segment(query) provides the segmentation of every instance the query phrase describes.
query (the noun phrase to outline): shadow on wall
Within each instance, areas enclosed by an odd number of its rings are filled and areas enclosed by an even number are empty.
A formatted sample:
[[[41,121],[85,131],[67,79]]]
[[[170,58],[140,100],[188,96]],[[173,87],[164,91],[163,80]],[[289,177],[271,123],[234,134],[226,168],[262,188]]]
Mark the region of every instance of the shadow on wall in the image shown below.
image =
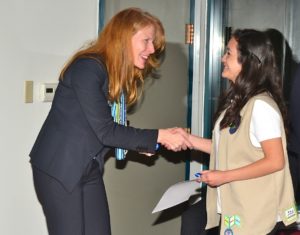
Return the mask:
[[[277,61],[277,66],[279,69],[283,77],[283,87],[284,97],[288,105],[288,102],[294,75],[299,63],[295,58],[291,48],[288,42],[282,33],[276,29],[272,28],[270,28],[265,31],[269,37],[274,47]]]
[[[153,104],[146,107],[158,120],[162,119],[166,123],[173,123],[172,119],[176,119],[176,110],[183,110],[187,114],[187,98],[189,81],[188,60],[187,56],[188,50],[186,47],[177,43],[166,43],[166,49],[161,59],[162,63],[154,72],[147,77],[142,85],[143,91],[137,103],[128,109],[129,118],[131,119],[130,115],[141,115],[138,111],[142,108],[145,111],[145,99],[155,101]],[[151,122],[146,117],[145,121]],[[184,119],[185,123],[187,119],[186,115]],[[155,88],[152,87],[156,84]]]
[[[296,152],[294,147],[297,146],[299,142],[298,128],[296,128],[296,124],[299,120],[299,109],[296,107],[300,107],[295,103],[298,97],[293,94],[296,94],[298,89],[297,85],[293,85],[299,78],[299,72],[297,75],[297,70],[300,69],[300,63],[296,60],[293,52],[290,46],[287,41],[284,37],[282,33],[275,29],[267,29],[266,32],[269,36],[276,51],[277,65],[280,71],[283,76],[283,88],[284,98],[286,102],[288,110],[288,117],[289,131],[287,135],[288,137],[288,143],[287,147],[288,151],[289,165],[292,178],[295,195],[296,204],[297,204],[299,208],[300,202],[299,172],[300,169],[298,149]]]

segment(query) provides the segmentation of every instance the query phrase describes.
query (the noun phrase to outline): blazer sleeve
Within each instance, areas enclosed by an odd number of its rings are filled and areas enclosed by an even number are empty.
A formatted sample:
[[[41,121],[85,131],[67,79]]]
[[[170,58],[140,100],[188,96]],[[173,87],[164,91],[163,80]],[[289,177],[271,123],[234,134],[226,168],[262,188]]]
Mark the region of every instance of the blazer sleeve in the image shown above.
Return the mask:
[[[71,73],[71,85],[80,104],[82,111],[88,122],[90,127],[97,137],[105,146],[116,147],[143,152],[147,152],[154,153],[158,134],[158,130],[141,129],[130,127],[125,127],[114,122],[111,113],[111,109],[108,103],[106,91],[108,93],[108,79],[106,70],[103,64],[94,59],[79,59],[73,66]]]

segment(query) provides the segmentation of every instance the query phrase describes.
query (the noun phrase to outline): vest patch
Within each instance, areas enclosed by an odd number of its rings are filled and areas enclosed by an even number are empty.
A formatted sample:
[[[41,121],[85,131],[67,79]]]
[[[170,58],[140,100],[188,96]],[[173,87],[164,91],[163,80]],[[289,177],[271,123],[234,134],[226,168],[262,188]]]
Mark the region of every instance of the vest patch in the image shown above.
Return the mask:
[[[284,213],[287,220],[289,221],[294,219],[298,216],[297,215],[295,207],[292,207],[286,210],[285,211]]]
[[[224,216],[224,223],[227,229],[228,227],[229,229],[235,225],[239,226],[241,225],[241,221],[239,216],[237,215],[233,215],[235,216]]]

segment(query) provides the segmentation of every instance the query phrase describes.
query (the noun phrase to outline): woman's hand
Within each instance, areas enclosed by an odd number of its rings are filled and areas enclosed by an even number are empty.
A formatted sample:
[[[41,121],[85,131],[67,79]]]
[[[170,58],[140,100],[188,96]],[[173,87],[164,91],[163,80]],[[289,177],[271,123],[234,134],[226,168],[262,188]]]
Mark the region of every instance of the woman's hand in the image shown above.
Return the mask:
[[[163,146],[169,150],[175,151],[175,152],[188,149],[188,148],[192,148],[192,145],[189,139],[189,135],[184,128],[175,128],[163,129],[159,129],[158,139],[157,142],[162,144]]]
[[[155,154],[144,152],[139,152],[139,154],[141,154],[145,155],[149,157],[153,156]]]

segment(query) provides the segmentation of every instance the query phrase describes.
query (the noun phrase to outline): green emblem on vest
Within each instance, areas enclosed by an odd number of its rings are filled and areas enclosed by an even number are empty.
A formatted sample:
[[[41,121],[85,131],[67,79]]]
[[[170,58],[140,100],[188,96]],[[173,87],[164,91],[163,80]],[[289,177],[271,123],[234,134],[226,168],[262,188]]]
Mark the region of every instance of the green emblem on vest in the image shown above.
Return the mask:
[[[235,225],[238,225],[236,226],[240,227],[241,223],[240,217],[236,215],[232,216],[224,216],[224,221],[226,228],[230,229],[232,231],[230,228],[231,228]],[[226,234],[225,232],[224,234]]]

